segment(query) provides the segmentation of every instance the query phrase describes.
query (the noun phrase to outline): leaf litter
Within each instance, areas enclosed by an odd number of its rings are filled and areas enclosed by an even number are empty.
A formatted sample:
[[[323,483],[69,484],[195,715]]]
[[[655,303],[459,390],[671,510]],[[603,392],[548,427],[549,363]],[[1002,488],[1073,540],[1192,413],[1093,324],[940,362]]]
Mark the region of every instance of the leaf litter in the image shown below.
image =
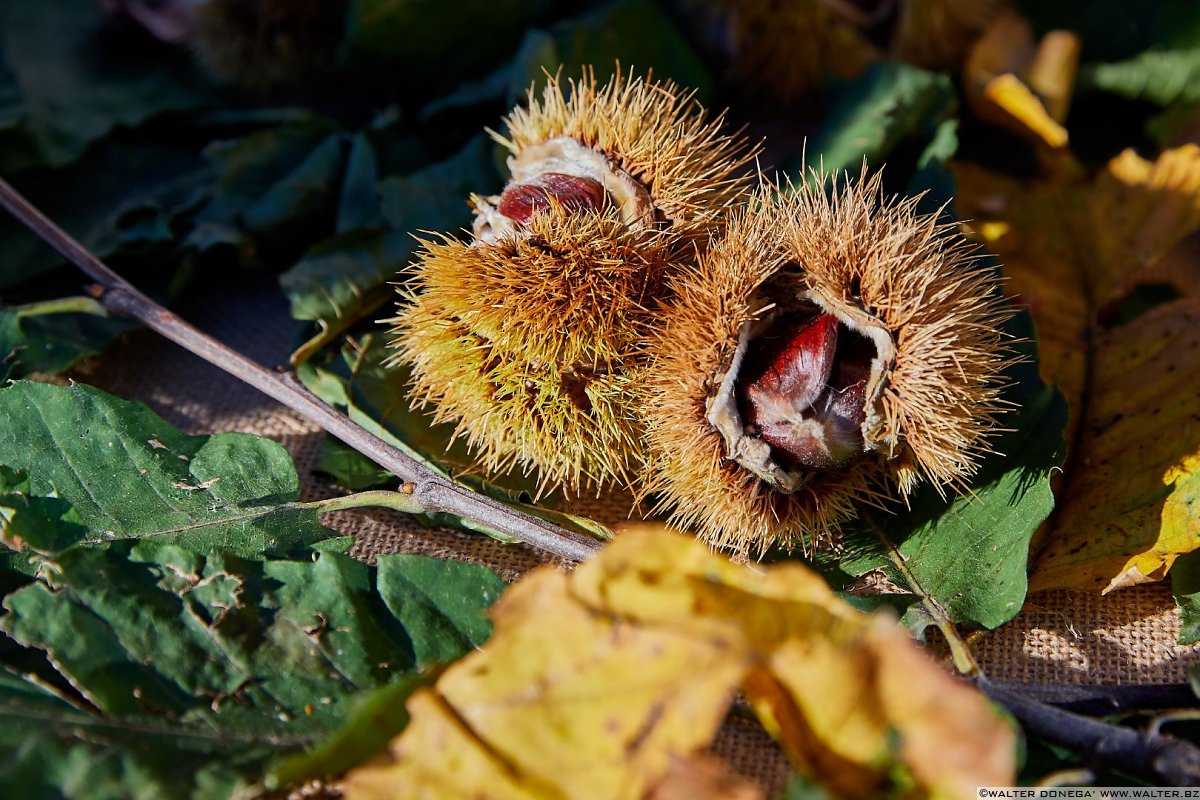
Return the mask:
[[[1068,63],[1072,43],[1060,36],[1040,48],[1012,25],[997,41],[991,72],[968,73],[965,96],[972,113],[1000,125],[1036,149],[1038,176],[1014,179],[960,159],[952,170],[963,196],[959,208],[1004,263],[1036,323],[1042,378],[1059,385],[1072,409],[1069,468],[1056,492],[1059,509],[1044,537],[1033,588],[1061,584],[1100,589],[1160,578],[1175,562],[1176,591],[1185,612],[1185,636],[1196,627],[1197,571],[1186,569],[1195,560],[1197,443],[1194,375],[1195,285],[1194,152],[1182,146],[1155,158],[1145,149],[1104,158],[1099,170],[1069,152],[1080,129],[1069,120],[1070,70],[1045,68]],[[361,330],[391,265],[407,252],[407,211],[386,220],[374,195],[387,189],[393,212],[421,193],[416,166],[429,160],[408,121],[388,127],[403,115],[388,115],[360,130],[346,131],[330,120],[293,120],[304,140],[283,174],[237,184],[210,185],[211,174],[258,148],[259,167],[272,165],[271,147],[288,141],[283,116],[236,123],[233,139],[258,125],[265,135],[208,151],[207,166],[196,164],[195,154],[162,154],[161,169],[202,187],[207,207],[154,191],[154,177],[125,170],[128,186],[98,194],[95,208],[54,187],[95,184],[94,175],[125,157],[112,144],[136,140],[136,126],[153,125],[162,111],[209,105],[216,97],[192,85],[173,99],[159,91],[177,81],[177,60],[163,70],[151,68],[127,86],[104,87],[116,116],[106,120],[86,95],[74,110],[74,127],[52,118],[39,129],[36,113],[18,118],[0,104],[0,141],[16,144],[4,157],[21,166],[26,185],[44,184],[65,202],[59,215],[74,220],[104,255],[130,253],[134,247],[163,246],[193,223],[187,248],[192,255],[230,247],[244,263],[271,263],[291,245],[313,246],[288,284],[298,318],[315,319],[330,332]],[[0,463],[16,469],[12,482],[0,471],[0,510],[7,542],[26,549],[3,562],[6,592],[11,580],[32,598],[53,576],[34,572],[60,556],[70,564],[86,542],[92,557],[126,558],[137,548],[167,546],[261,565],[285,560],[332,534],[317,524],[315,513],[290,511],[296,480],[293,467],[269,442],[223,436],[178,438],[126,406],[97,400],[78,386],[68,402],[13,387],[2,392],[6,420],[22,420],[33,406],[51,408],[50,426],[69,441],[81,431],[69,421],[73,407],[86,409],[82,422],[103,425],[106,415],[144,427],[138,451],[132,438],[113,438],[116,461],[68,447],[60,457],[44,439],[27,458],[21,432],[0,432]],[[1051,508],[1050,476],[1061,457],[1057,434],[1063,419],[1062,401],[1033,378],[1021,377],[1022,403],[1031,412],[1012,426],[1037,444],[1027,447],[1018,435],[1002,448],[1017,464],[989,463],[971,501],[947,505],[937,497],[918,498],[913,509],[885,522],[893,544],[916,581],[915,589],[937,600],[954,620],[986,626],[1001,624],[1019,608],[1025,593],[1022,564],[1032,530]],[[952,90],[943,75],[883,63],[848,86],[826,88],[847,119],[864,125],[824,131],[832,156],[853,166],[865,147],[852,138],[865,130],[873,156],[887,157],[900,188],[944,190],[954,180],[941,164],[972,131],[958,128]],[[121,743],[101,752],[69,732],[110,723],[80,709],[78,698],[43,674],[21,673],[1,650],[0,692],[29,708],[53,709],[61,719],[50,732],[15,725],[7,785],[37,787],[88,786],[96,796],[127,794],[130,779],[153,791],[178,793],[181,779],[162,768],[123,732],[99,740]],[[709,73],[655,3],[626,3],[526,33],[519,52],[488,85],[514,96],[541,75],[539,66],[604,61],[618,48],[640,67],[660,64],[686,84],[709,88]],[[1098,29],[1091,4],[1070,3],[1082,33],[1082,57],[1130,60],[1085,71],[1081,93],[1113,92],[1178,109],[1191,100],[1181,75],[1194,68],[1177,2],[1146,12],[1150,23],[1119,37]],[[0,375],[19,378],[34,369],[60,370],[116,335],[109,322],[78,324],[71,315],[15,316],[6,305],[0,312]],[[120,509],[105,501],[95,506],[67,473],[46,466],[71,462],[82,476],[138,475],[148,486],[174,493],[166,503],[155,500],[142,524],[121,525]],[[185,758],[197,796],[226,796],[229,763],[215,738]],[[5,251],[17,254],[0,280],[6,291],[29,292],[28,276],[44,274],[54,264],[6,234]],[[635,778],[663,796],[675,780],[703,771],[691,755],[671,755]],[[589,596],[583,619],[598,615],[621,620],[626,627],[646,627],[641,610]],[[219,713],[232,714],[260,688],[249,682],[220,690]],[[480,147],[462,170],[447,163],[447,177],[472,184],[491,167]],[[878,548],[847,554],[842,569],[889,569]],[[23,26],[40,25],[57,14],[24,2],[7,13]],[[318,178],[325,195],[340,202],[311,204],[297,188],[305,178]],[[664,31],[665,52],[638,49],[642,27]],[[327,635],[330,617],[323,610],[304,622],[303,637]],[[130,197],[140,214],[135,226],[107,214]],[[1025,8],[1041,31],[1069,12]],[[791,686],[761,693],[788,710],[798,703]],[[6,72],[14,51],[0,45],[0,99],[9,100]],[[296,720],[320,715],[321,700],[298,704],[286,713]],[[387,713],[392,715],[413,687],[388,685]],[[984,536],[960,564],[954,546],[965,533]],[[175,464],[138,460],[161,440]],[[916,151],[928,167],[908,185],[905,163]],[[344,768],[368,751],[352,749],[353,757],[312,767],[322,774]],[[452,111],[487,109],[510,99],[489,95]],[[338,337],[327,334],[302,356],[319,360]],[[262,484],[235,467],[242,457],[265,469]],[[772,650],[743,631],[730,638],[753,652]],[[635,727],[631,740],[643,746],[653,744],[654,725]],[[188,591],[216,593],[229,573],[218,571],[211,581]],[[356,44],[358,55],[383,52],[380,36]],[[1131,58],[1154,41],[1170,48],[1165,54]],[[828,755],[799,753],[793,742],[793,757],[828,765]],[[203,493],[212,509],[190,508],[187,497]],[[57,87],[27,82],[22,87],[32,97]],[[82,9],[70,28],[72,37],[90,24]],[[46,342],[67,342],[41,359],[32,358]],[[874,780],[848,768],[835,781]],[[913,782],[918,768],[906,761],[897,774]],[[177,281],[190,269],[184,259],[172,262]],[[657,588],[640,586],[633,596],[655,598]],[[261,760],[239,773],[249,778],[261,773]],[[71,80],[61,90],[75,93],[87,83]],[[250,520],[226,515],[240,503]],[[453,114],[443,109],[438,123],[453,126]],[[184,526],[175,526],[177,512],[192,515]],[[448,202],[446,219],[463,210]],[[306,775],[303,769],[287,774],[290,782]],[[448,156],[465,140],[451,138]],[[365,423],[372,402],[358,409]],[[234,607],[214,598],[212,609]],[[715,784],[728,767],[715,766]],[[523,16],[532,4],[516,3]],[[444,594],[433,605],[454,602]],[[866,735],[864,752],[877,740]],[[37,549],[37,562],[22,561]],[[922,113],[899,113],[917,105]],[[339,561],[327,552],[318,560]],[[57,140],[45,133],[69,133]]]
[[[1195,338],[1197,273],[1194,264],[1194,235],[1200,232],[1200,149],[1193,145],[1170,149],[1151,161],[1128,149],[1091,174],[1070,151],[1042,98],[1028,91],[980,100],[1017,120],[1040,156],[1042,174],[1030,179],[1012,178],[966,162],[954,166],[959,182],[958,208],[982,240],[1001,258],[1010,290],[1031,310],[1038,336],[1041,374],[1063,390],[1072,411],[1067,433],[1071,453],[1053,522],[1040,539],[1031,580],[1032,589],[1059,587],[1102,592],[1163,578],[1177,557],[1200,545],[1200,516],[1189,510],[1195,500],[1197,457],[1200,453],[1200,357]],[[1130,309],[1148,287],[1168,287],[1174,299],[1147,309]]]

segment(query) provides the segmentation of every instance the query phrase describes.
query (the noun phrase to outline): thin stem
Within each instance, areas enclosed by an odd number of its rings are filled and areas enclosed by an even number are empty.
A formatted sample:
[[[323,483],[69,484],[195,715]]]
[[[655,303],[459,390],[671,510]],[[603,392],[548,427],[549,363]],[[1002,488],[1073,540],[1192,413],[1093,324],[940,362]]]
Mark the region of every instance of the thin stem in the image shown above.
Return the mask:
[[[409,514],[425,514],[431,511],[412,494],[415,488],[412,483],[402,484],[401,491],[390,491],[384,490],[368,491],[317,501],[294,504],[299,507],[315,509],[319,514],[359,508],[387,508]],[[477,523],[473,530],[501,537],[506,535],[502,531]]]
[[[868,511],[863,510],[860,515],[864,522],[869,526],[886,549],[889,559],[908,585],[909,589],[915,594],[931,619],[943,635],[950,649],[955,668],[963,675],[973,677],[980,674],[980,669],[966,642],[937,600],[927,593],[916,577],[909,568],[905,559],[886,532]]]
[[[108,311],[103,305],[93,298],[88,296],[73,296],[31,303],[15,307],[15,311],[18,317],[27,317],[69,313],[80,313],[98,316],[108,316]]]
[[[1150,734],[1158,735],[1164,725],[1179,722],[1192,722],[1200,720],[1200,709],[1189,708],[1166,711],[1155,716],[1151,721],[1147,729]]]
[[[316,501],[298,504],[303,507],[315,509],[319,513],[325,513],[365,507],[388,508],[410,514],[419,514],[427,511],[410,491],[405,491],[372,490]],[[404,487],[411,487],[409,483]]]
[[[342,335],[353,325],[370,316],[387,302],[387,292],[373,292],[368,298],[361,298],[356,311],[352,314],[342,316],[332,325],[323,320],[318,321],[318,333],[306,341],[290,355],[289,361],[292,367],[296,368],[310,359],[319,351]]]
[[[98,284],[92,296],[115,314],[131,317],[194,354],[252,386],[316,424],[378,464],[405,479],[412,487],[412,497],[422,511],[449,513],[473,519],[490,528],[559,557],[582,562],[601,547],[597,541],[502,504],[449,481],[395,447],[350,421],[303,387],[263,367],[198,330],[133,287],[25,199],[10,185],[0,178],[0,204]]]
[[[1068,769],[1056,771],[1042,777],[1032,786],[1049,788],[1058,787],[1075,787],[1092,784],[1095,779],[1095,774],[1091,769],[1082,768],[1078,769]]]

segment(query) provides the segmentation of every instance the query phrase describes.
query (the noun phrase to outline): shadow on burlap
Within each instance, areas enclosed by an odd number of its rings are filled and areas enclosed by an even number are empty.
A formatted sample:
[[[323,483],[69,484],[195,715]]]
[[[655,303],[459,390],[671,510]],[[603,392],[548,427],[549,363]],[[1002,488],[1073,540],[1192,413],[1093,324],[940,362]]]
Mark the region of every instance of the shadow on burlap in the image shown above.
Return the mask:
[[[1187,668],[1200,663],[1200,648],[1176,645],[1180,621],[1167,587],[1157,584],[1125,590],[1103,597],[1068,591],[1046,591],[1031,596],[1018,619],[973,641],[973,649],[986,673],[995,681],[1040,684],[1156,684],[1185,682]],[[311,466],[323,434],[316,426],[249,387],[149,332],[132,333],[71,376],[122,397],[143,401],[167,420],[190,434],[244,430],[281,441],[294,457],[301,479],[303,500],[319,499],[337,492],[313,476]],[[350,554],[367,560],[392,552],[417,553],[488,565],[510,582],[536,566],[556,563],[555,559],[525,546],[501,544],[480,535],[423,527],[392,511],[364,511],[325,515],[324,523],[356,539]],[[182,316],[267,367],[283,364],[301,329],[291,318],[272,278],[257,275],[231,298],[226,287],[193,297],[179,309]],[[788,766],[780,751],[754,721],[731,715],[712,748],[744,775],[773,792],[786,781]],[[604,497],[583,503],[575,510],[611,524],[627,517],[627,497]]]

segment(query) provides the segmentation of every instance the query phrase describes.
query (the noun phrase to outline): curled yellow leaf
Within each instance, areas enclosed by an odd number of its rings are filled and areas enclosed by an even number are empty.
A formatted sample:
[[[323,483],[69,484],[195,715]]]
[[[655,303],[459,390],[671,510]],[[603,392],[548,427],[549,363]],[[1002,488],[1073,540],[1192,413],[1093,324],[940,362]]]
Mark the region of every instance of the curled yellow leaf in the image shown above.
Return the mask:
[[[1031,25],[1024,19],[1009,10],[993,18],[984,34],[971,49],[963,69],[966,99],[977,116],[1010,131],[1035,145],[1057,152],[1068,144],[1068,133],[1062,125],[1068,111],[1081,49],[1080,41],[1075,34],[1064,31],[1051,31],[1035,46]]]
[[[1054,149],[1065,147],[1069,138],[1066,129],[1048,114],[1040,98],[1024,83],[1014,75],[1005,73],[988,81],[983,90],[982,98],[989,110],[980,115]]]
[[[836,791],[868,793],[890,787],[904,797],[959,797],[978,786],[1011,783],[1014,769],[1014,734],[1010,725],[981,694],[932,663],[890,618],[859,613],[837,597],[814,572],[793,563],[764,568],[733,564],[690,538],[657,530],[632,530],[570,576],[541,569],[514,586],[496,607],[494,637],[483,647],[446,671],[435,687],[413,696],[410,727],[391,744],[389,761],[351,772],[344,786],[350,800],[397,796],[531,798],[643,798],[680,790],[678,767],[710,743],[736,692],[741,691],[802,772]],[[745,788],[734,782],[713,797],[742,797]]]

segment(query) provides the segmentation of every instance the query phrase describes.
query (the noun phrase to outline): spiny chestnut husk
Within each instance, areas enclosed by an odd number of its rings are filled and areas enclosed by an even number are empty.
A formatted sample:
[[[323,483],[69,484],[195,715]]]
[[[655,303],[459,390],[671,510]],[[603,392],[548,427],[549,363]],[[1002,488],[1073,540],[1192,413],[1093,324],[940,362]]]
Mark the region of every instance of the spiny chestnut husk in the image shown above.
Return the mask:
[[[643,408],[649,459],[642,494],[656,494],[674,524],[693,529],[710,543],[746,556],[777,545],[810,547],[851,517],[861,503],[885,508],[893,497],[907,495],[923,478],[940,487],[963,488],[988,446],[996,415],[1001,411],[999,375],[1010,356],[999,328],[1008,315],[994,275],[975,266],[972,247],[955,229],[915,212],[916,199],[884,201],[878,176],[867,181],[865,172],[856,183],[846,180],[826,194],[823,174],[801,187],[766,187],[704,254],[697,270],[674,277],[674,297],[662,307],[662,326],[650,339]]]
[[[208,0],[195,4],[196,24],[192,44],[201,62],[219,79],[251,90],[265,90],[273,87],[306,82],[329,72],[335,63],[345,35],[351,4],[350,0]]]
[[[436,422],[453,422],[488,472],[506,472],[516,467],[538,471],[542,485],[574,490],[628,477],[642,461],[640,434],[631,400],[637,365],[633,358],[648,322],[647,310],[659,293],[668,258],[668,236],[629,228],[616,213],[567,213],[561,208],[533,215],[525,225],[525,235],[469,245],[448,237],[425,243],[413,289],[407,290],[394,326],[396,361],[412,369],[412,395],[431,408]]]
[[[413,396],[433,409],[436,420],[453,422],[488,471],[536,470],[543,486],[575,491],[629,480],[642,462],[643,447],[632,394],[646,332],[662,294],[664,277],[675,256],[710,236],[723,222],[728,206],[745,198],[748,177],[740,173],[753,152],[743,140],[720,133],[720,118],[710,121],[701,108],[671,85],[618,76],[600,87],[590,73],[564,95],[562,83],[552,77],[540,97],[508,117],[509,164],[513,177],[500,196],[473,199],[478,212],[471,243],[447,237],[425,242],[395,321],[395,362],[411,368]]]
[[[900,0],[898,17],[891,37],[889,51],[894,58],[929,69],[948,69],[961,66],[974,42],[979,39],[988,25],[1008,4],[1008,0]]]
[[[857,27],[845,23],[837,12],[822,0],[681,0],[679,4],[694,26],[699,18],[709,22],[700,36],[728,62],[727,76],[730,81],[753,96],[788,101],[809,93],[826,77],[851,78],[861,73],[877,56],[876,48],[863,37]]]
[[[603,85],[598,84],[593,70],[587,69],[582,78],[563,84],[558,76],[549,76],[539,99],[531,89],[526,108],[516,108],[504,121],[508,135],[492,132],[492,136],[512,153],[507,161],[512,177],[502,196],[473,199],[478,214],[473,232],[479,241],[493,241],[506,235],[519,235],[529,202],[539,195],[556,197],[561,203],[616,207],[622,220],[630,226],[665,231],[685,242],[710,236],[729,208],[745,200],[749,185],[747,165],[757,152],[744,138],[723,131],[723,114],[712,117],[694,100],[694,92],[684,92],[671,82],[656,82],[618,73]],[[576,180],[577,186],[554,187],[553,181]]]
[[[700,6],[720,27],[720,45],[729,51],[731,78],[752,91],[771,97],[791,100],[816,88],[827,77],[853,78],[883,54],[929,69],[946,69],[961,65],[971,45],[1008,0],[680,0],[684,8]],[[760,80],[765,73],[771,75],[771,81]]]

